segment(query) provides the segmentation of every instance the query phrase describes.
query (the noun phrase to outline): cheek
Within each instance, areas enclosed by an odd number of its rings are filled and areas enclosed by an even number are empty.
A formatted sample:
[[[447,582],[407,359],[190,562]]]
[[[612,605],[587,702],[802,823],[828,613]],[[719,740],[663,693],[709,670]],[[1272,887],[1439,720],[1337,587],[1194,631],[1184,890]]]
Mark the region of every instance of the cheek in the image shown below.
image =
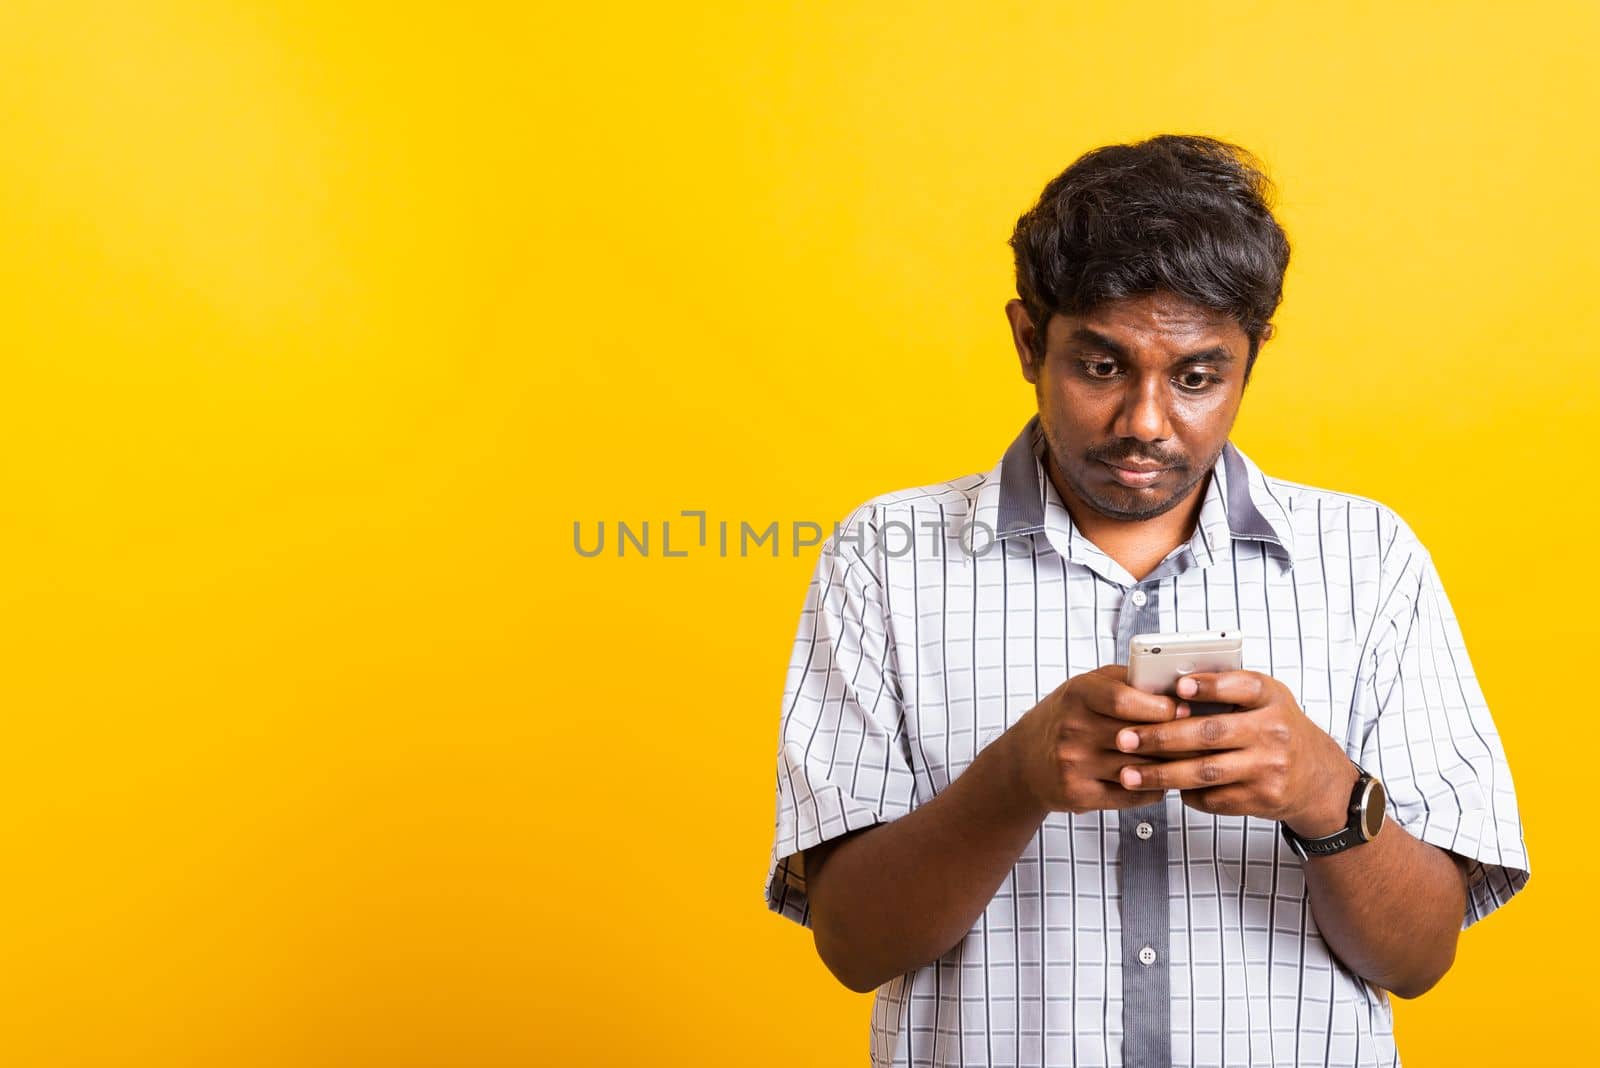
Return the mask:
[[[1076,379],[1065,377],[1057,377],[1049,380],[1045,389],[1055,408],[1060,412],[1071,417],[1073,421],[1082,424],[1095,423],[1108,413],[1114,413],[1118,406],[1118,394],[1114,391],[1087,385]]]
[[[1213,403],[1200,403],[1186,402],[1175,405],[1169,412],[1169,418],[1175,427],[1181,428],[1186,435],[1197,436],[1206,436],[1213,427],[1225,422],[1225,408]]]
[[[1225,434],[1237,409],[1239,398],[1237,393],[1230,390],[1202,396],[1176,396],[1172,402],[1170,419],[1203,434],[1214,427],[1218,433]]]

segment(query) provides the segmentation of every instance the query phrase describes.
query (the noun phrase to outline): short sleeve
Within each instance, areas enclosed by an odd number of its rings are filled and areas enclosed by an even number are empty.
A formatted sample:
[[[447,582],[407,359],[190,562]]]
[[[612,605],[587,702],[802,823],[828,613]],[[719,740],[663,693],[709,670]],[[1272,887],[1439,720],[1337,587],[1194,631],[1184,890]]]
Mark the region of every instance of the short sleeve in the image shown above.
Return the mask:
[[[872,565],[882,551],[872,507],[863,505],[824,543],[802,609],[786,679],[780,723],[776,783],[776,825],[765,891],[768,908],[810,927],[802,851],[831,838],[906,814],[913,804],[913,779],[903,721],[902,692],[896,671],[884,574]]]
[[[1360,718],[1359,763],[1382,780],[1389,798],[1389,814],[1399,825],[1423,841],[1459,855],[1470,862],[1468,901],[1463,930],[1505,903],[1529,881],[1528,859],[1511,773],[1501,742],[1467,652],[1462,632],[1430,554],[1400,522],[1401,533],[1389,551],[1384,590],[1388,602],[1380,610],[1357,681],[1356,703]]]

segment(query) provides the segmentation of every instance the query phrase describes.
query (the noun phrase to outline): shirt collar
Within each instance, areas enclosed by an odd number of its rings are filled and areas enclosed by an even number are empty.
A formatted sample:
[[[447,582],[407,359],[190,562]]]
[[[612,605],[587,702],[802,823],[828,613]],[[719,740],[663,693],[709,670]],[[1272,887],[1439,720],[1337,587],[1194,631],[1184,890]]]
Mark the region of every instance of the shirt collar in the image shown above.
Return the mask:
[[[1261,469],[1229,440],[1211,471],[1195,529],[1189,543],[1198,562],[1213,563],[1217,553],[1227,551],[1232,539],[1256,541],[1268,545],[1286,566],[1291,566],[1294,558],[1293,532],[1287,511],[1271,489]],[[1046,531],[1046,502],[1060,503],[1055,488],[1045,476],[1043,461],[1045,441],[1037,413],[1026,424],[981,486],[968,523],[988,526],[983,536],[998,541]],[[1074,529],[1063,505],[1060,509],[1074,541],[1087,541]]]

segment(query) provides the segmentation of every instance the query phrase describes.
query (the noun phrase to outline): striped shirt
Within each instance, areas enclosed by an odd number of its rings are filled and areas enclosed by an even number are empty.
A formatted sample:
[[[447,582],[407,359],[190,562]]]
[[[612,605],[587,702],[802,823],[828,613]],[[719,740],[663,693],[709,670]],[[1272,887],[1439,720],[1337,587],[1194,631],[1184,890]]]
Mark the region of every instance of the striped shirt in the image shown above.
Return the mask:
[[[776,784],[776,827],[765,892],[769,909],[810,926],[802,850],[851,830],[898,818],[939,792],[987,745],[1066,679],[1126,658],[1134,633],[1226,629],[1244,634],[1244,666],[1288,685],[1302,710],[1387,787],[1390,819],[1417,837],[1471,861],[1466,928],[1509,899],[1528,881],[1528,865],[1511,774],[1452,609],[1429,554],[1400,516],[1374,500],[1268,477],[1230,441],[1210,473],[1193,535],[1140,581],[1079,532],[1043,469],[1043,436],[1034,416],[991,472],[874,498],[855,509],[823,544],[798,627],[783,698]],[[1357,976],[1328,949],[1310,912],[1303,867],[1269,819],[1201,814],[1169,792],[1163,801],[1136,810],[1050,814],[964,939],[941,958],[879,987],[871,1011],[870,1052],[873,1066],[1399,1065],[1388,994]]]

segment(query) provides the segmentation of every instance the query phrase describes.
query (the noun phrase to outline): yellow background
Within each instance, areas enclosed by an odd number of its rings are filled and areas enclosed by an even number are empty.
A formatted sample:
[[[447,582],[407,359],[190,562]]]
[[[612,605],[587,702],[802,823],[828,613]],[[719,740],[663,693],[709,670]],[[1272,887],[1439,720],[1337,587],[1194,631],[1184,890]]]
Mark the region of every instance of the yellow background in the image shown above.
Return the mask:
[[[989,468],[1031,410],[1000,309],[1011,292],[1008,230],[1045,181],[1088,147],[1164,131],[1209,132],[1242,142],[1271,164],[1294,251],[1278,338],[1265,349],[1233,437],[1271,474],[1375,497],[1399,510],[1435,554],[1513,763],[1535,875],[1526,894],[1465,936],[1456,968],[1435,992],[1397,1009],[1406,1064],[1579,1064],[1597,1056],[1593,735],[1595,431],[1600,422],[1597,220],[1600,17],[1594,4],[719,4],[94,3],[11,0],[0,11],[0,605],[0,1064],[408,1066],[865,1064],[868,1003],[831,980],[802,929],[767,913],[760,896],[773,820],[773,762],[784,668],[814,556],[662,559],[659,521],[695,507],[732,521],[833,521],[873,494]],[[572,522],[652,521],[654,556],[579,558]]]

